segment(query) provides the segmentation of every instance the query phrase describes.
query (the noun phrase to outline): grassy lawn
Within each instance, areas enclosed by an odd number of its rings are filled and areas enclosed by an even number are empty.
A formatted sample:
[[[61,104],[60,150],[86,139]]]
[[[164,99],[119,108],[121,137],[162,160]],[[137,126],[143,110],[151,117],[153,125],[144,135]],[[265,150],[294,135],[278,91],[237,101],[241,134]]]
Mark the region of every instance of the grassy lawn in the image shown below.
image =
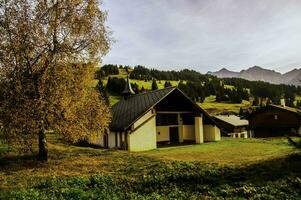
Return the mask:
[[[230,111],[238,113],[240,108],[240,107],[249,106],[250,102],[248,101],[243,100],[241,104],[228,103],[224,102],[215,102],[215,96],[211,95],[212,96],[207,97],[203,103],[198,103],[199,106],[204,109],[209,113],[214,115],[215,114],[226,111]]]
[[[301,192],[301,155],[287,143],[286,139],[237,139],[223,138],[223,141],[195,145],[170,147],[144,152],[131,153],[124,151],[110,150],[71,146],[61,142],[52,134],[49,138],[49,161],[45,163],[37,162],[33,156],[29,155],[20,156],[12,154],[0,157],[0,199],[224,199],[299,199]]]
[[[91,148],[87,147],[70,146],[58,141],[57,137],[50,135],[49,144],[49,157],[50,159],[48,163],[39,163],[35,161],[34,157],[28,156],[23,157],[12,154],[0,159],[0,166],[4,167],[0,171],[0,185],[8,187],[22,185],[29,179],[36,177],[59,176],[70,176],[89,175],[97,173],[104,173],[119,176],[128,175],[127,168],[131,166],[135,168],[137,167],[141,169],[146,168],[150,162],[168,163],[173,161],[198,162],[206,164],[216,164],[237,167],[250,165],[256,163],[277,158],[281,158],[297,152],[294,148],[290,146],[285,138],[273,139],[244,139],[222,138],[222,141],[216,142],[212,142],[196,145],[189,145],[170,147],[166,147],[144,152],[131,152],[123,151]]]
[[[210,197],[219,196],[222,188],[219,184],[228,185],[229,198],[238,194],[232,192],[238,188],[242,189],[245,185],[257,187],[268,184],[263,179],[256,183],[264,174],[267,179],[278,177],[277,181],[283,181],[287,184],[287,177],[291,178],[297,176],[297,184],[301,184],[300,169],[301,165],[300,154],[290,146],[285,138],[271,139],[240,139],[224,138],[219,142],[212,142],[203,144],[160,148],[152,151],[131,153],[125,151],[98,149],[86,147],[70,146],[59,141],[57,137],[49,135],[49,163],[38,163],[32,155],[19,156],[12,154],[2,155],[0,159],[0,192],[0,197],[10,194],[9,198],[20,193],[25,196],[32,195],[31,191],[36,191],[36,194],[48,197],[40,187],[47,185],[47,190],[53,186],[61,192],[61,186],[69,191],[68,183],[74,181],[79,185],[71,186],[83,190],[81,184],[93,177],[109,178],[110,182],[115,182],[122,193],[124,181],[132,183],[135,187],[130,189],[143,195],[164,194],[164,191],[175,192],[177,196],[179,191],[173,191],[174,187],[180,188],[182,179],[197,187],[208,187],[205,192],[204,188],[199,190],[204,192],[203,195]],[[151,194],[135,186],[142,184],[153,184],[157,185],[166,184],[165,180],[173,182],[172,186],[168,185],[162,192],[160,188],[153,188]],[[216,182],[216,193],[210,193],[211,182],[207,183],[202,182],[213,177]],[[184,188],[182,192],[188,195],[202,195],[195,191],[191,191],[192,188]],[[242,179],[235,180],[235,176],[247,176]],[[273,181],[269,184],[281,184]],[[67,183],[61,181],[68,179]],[[171,179],[165,176],[173,176]],[[224,173],[227,173],[226,179]]]
[[[199,145],[192,145],[172,147],[160,148],[156,150],[150,151],[143,153],[144,155],[149,156],[160,159],[167,160],[190,161],[199,161],[210,164],[214,163],[223,165],[244,166],[276,158],[282,157],[288,155],[294,151],[292,147],[288,145],[285,138],[271,139],[244,139],[222,138],[222,141],[216,142],[210,142]]]
[[[224,88],[227,89],[234,89],[236,88],[232,85],[224,85]]]
[[[131,83],[135,83],[138,84],[139,88],[143,87],[148,90],[151,90],[152,81],[148,81],[140,80],[131,79],[131,81],[130,79]],[[163,89],[164,87],[165,82],[167,81],[163,80],[160,80],[162,81],[156,81],[157,84],[159,89]],[[168,81],[170,82],[172,86],[177,86],[180,81]],[[183,81],[184,83],[186,82],[184,81]]]

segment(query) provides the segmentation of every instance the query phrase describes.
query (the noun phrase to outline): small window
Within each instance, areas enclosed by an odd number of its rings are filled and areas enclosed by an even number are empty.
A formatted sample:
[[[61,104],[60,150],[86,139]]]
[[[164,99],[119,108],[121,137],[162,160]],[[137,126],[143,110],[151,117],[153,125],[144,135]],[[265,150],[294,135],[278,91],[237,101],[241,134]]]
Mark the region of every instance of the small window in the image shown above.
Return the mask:
[[[277,120],[278,120],[278,115],[274,115],[274,119]]]

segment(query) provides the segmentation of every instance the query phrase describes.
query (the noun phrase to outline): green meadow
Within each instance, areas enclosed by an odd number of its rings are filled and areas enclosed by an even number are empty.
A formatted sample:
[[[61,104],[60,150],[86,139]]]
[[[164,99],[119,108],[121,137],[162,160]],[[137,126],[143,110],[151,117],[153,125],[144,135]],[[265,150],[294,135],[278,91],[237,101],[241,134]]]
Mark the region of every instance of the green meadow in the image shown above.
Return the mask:
[[[233,103],[221,102],[216,102],[215,100],[215,96],[211,95],[212,96],[207,97],[203,103],[198,103],[198,105],[209,113],[211,114],[215,114],[226,111],[229,112],[234,112],[238,113],[240,108],[243,107],[249,106],[251,102],[243,100],[242,103],[238,104]]]
[[[0,199],[189,199],[299,199],[301,195],[301,154],[287,143],[286,138],[266,139],[240,139],[222,138],[222,141],[194,145],[167,147],[145,152],[133,153],[124,151],[103,149],[88,147],[71,146],[62,142],[55,135],[49,135],[49,161],[45,163],[38,162],[30,155],[20,156],[12,152],[8,153],[2,150],[0,162]]]

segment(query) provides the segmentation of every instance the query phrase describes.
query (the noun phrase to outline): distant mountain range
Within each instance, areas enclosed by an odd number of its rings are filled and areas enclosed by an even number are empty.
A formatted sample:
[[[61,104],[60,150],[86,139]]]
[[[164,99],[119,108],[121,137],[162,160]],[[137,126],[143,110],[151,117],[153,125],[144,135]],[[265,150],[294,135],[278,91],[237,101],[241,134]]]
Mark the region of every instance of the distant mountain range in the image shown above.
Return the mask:
[[[252,81],[263,81],[272,83],[277,84],[299,85],[301,85],[301,69],[294,69],[284,74],[282,74],[273,70],[265,69],[261,67],[257,66],[255,66],[243,71],[237,72],[231,71],[225,68],[222,68],[221,70],[214,72],[209,72],[207,73],[216,76],[220,78],[241,78]]]

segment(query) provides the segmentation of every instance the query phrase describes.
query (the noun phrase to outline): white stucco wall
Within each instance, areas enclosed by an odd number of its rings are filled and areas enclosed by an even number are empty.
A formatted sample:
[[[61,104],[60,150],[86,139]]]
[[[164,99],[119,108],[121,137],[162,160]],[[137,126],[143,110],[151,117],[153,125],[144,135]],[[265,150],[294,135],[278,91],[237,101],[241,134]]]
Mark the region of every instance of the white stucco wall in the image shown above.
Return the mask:
[[[157,142],[169,141],[169,126],[157,126],[156,129],[156,134]]]
[[[204,141],[220,141],[221,139],[221,135],[220,130],[217,126],[211,125],[205,125],[203,126],[204,128]]]
[[[195,129],[194,125],[183,125],[183,140],[193,140],[194,142],[195,138]]]
[[[101,134],[98,139],[97,143],[95,144],[102,146],[100,147],[104,147],[104,142],[103,138],[104,140],[104,136],[105,135]]]
[[[115,132],[110,132],[108,135],[108,147],[111,148],[115,148]]]
[[[157,148],[156,137],[156,122],[155,117],[153,117],[150,119],[145,123],[133,132],[132,131],[129,135],[128,133],[128,150],[131,151],[144,151],[153,149]]]
[[[133,130],[140,126],[141,125],[147,120],[151,117],[155,115],[153,112],[155,111],[151,110],[149,111],[135,122],[132,127],[132,131]]]

